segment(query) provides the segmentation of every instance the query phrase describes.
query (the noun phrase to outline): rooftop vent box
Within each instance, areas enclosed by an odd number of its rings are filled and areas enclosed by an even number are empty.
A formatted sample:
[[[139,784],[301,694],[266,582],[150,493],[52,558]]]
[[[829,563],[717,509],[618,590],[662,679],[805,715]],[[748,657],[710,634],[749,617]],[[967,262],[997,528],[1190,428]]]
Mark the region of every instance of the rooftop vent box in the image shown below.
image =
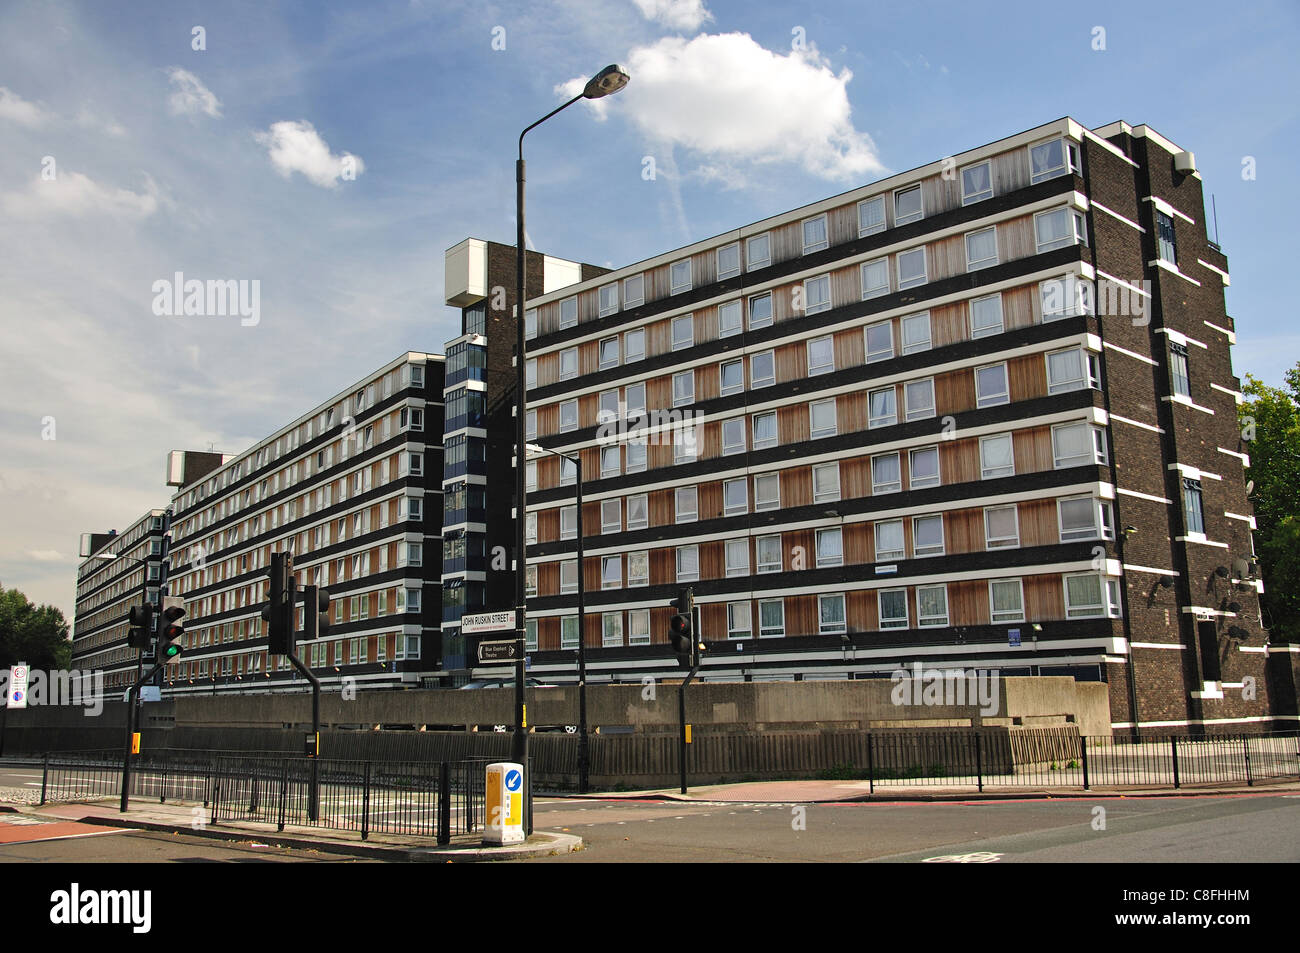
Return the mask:
[[[1175,171],[1181,174],[1188,175],[1192,174],[1196,172],[1195,158],[1194,153],[1187,151],[1177,153],[1174,157],[1174,165]]]

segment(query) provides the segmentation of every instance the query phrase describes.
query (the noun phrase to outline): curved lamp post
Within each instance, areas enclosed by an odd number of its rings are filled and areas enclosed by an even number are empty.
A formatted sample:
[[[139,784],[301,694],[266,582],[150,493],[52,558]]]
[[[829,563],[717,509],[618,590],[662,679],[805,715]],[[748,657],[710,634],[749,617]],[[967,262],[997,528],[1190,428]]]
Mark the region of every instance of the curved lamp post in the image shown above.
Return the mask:
[[[531,130],[581,99],[597,99],[618,92],[628,83],[629,75],[620,65],[606,66],[589,81],[582,92],[525,128],[519,135],[519,148],[516,168],[517,190],[516,315],[516,468],[516,615],[515,714],[511,757],[528,774],[528,730],[526,726],[526,674],[525,669],[526,635],[525,607],[526,601],[526,540],[525,536],[526,496],[525,478],[527,451],[526,426],[525,287],[525,191],[526,169],[523,154],[523,137]],[[580,630],[579,643],[583,641]]]

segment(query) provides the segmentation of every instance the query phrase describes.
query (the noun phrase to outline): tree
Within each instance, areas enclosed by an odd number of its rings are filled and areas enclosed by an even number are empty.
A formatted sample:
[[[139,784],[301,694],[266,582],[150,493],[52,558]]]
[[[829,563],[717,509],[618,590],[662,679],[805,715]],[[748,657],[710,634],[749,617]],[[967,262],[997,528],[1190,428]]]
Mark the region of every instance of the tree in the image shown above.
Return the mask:
[[[1275,640],[1293,642],[1300,641],[1300,516],[1296,516],[1300,499],[1300,362],[1285,374],[1285,388],[1272,388],[1248,374],[1243,390],[1246,400],[1238,407],[1243,439],[1249,441],[1250,464],[1246,476],[1254,485],[1250,496],[1256,516],[1256,550],[1265,589],[1261,602],[1265,622]]]
[[[0,667],[5,669],[17,663],[25,663],[35,669],[48,670],[68,669],[72,651],[68,624],[60,609],[49,605],[35,606],[17,589],[0,590]]]

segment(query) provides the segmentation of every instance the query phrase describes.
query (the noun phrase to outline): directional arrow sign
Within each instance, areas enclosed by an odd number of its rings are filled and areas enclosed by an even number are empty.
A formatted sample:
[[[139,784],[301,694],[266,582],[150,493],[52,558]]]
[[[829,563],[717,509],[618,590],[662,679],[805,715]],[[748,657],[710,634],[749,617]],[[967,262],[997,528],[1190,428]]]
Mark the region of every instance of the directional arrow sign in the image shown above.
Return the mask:
[[[513,609],[483,613],[464,615],[461,620],[461,633],[468,634],[496,631],[511,630],[515,628],[514,620],[515,614]]]
[[[478,658],[480,663],[499,662],[511,662],[516,660],[518,643],[514,640],[480,642],[478,648]]]

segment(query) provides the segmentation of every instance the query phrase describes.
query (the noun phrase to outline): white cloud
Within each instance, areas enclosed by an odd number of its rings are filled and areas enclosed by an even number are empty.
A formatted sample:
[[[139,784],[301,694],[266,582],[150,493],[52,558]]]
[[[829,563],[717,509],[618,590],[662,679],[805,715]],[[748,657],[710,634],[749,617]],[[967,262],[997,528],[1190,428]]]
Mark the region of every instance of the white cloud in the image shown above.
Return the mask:
[[[52,550],[27,550],[26,555],[33,560],[39,562],[60,562],[71,561],[69,556],[66,556],[58,551]]]
[[[42,125],[50,119],[51,115],[35,104],[24,100],[6,87],[0,86],[0,119],[6,119],[26,126],[35,127]]]
[[[592,103],[598,118],[604,118],[606,105],[625,114],[654,145],[680,146],[709,158],[703,169],[740,163],[796,163],[809,173],[831,180],[881,175],[885,170],[870,136],[854,129],[847,87],[854,74],[846,68],[836,74],[815,47],[782,54],[764,49],[747,34],[703,34],[690,40],[671,36],[631,51],[627,59],[631,81],[620,94]],[[582,79],[574,79],[556,89],[573,96],[581,86]]]
[[[671,29],[687,32],[696,32],[703,23],[714,19],[712,13],[705,8],[702,0],[633,0],[643,16],[650,20],[656,21]]]
[[[192,73],[179,67],[169,67],[168,74],[173,90],[168,99],[168,107],[173,115],[194,115],[205,114],[214,118],[221,118],[221,104],[217,97]]]
[[[45,218],[52,214],[77,216],[92,214],[102,214],[131,219],[142,219],[151,215],[157,210],[159,202],[158,190],[152,179],[146,176],[146,192],[138,193],[126,189],[103,186],[82,173],[60,170],[56,179],[47,181],[37,178],[32,181],[27,190],[0,195],[0,205],[8,215],[22,219]]]
[[[277,121],[267,131],[254,134],[256,141],[267,147],[272,164],[283,177],[289,178],[294,171],[300,172],[313,184],[327,188],[335,188],[341,177],[350,178],[363,173],[365,167],[362,158],[346,153],[334,155],[309,121]]]

